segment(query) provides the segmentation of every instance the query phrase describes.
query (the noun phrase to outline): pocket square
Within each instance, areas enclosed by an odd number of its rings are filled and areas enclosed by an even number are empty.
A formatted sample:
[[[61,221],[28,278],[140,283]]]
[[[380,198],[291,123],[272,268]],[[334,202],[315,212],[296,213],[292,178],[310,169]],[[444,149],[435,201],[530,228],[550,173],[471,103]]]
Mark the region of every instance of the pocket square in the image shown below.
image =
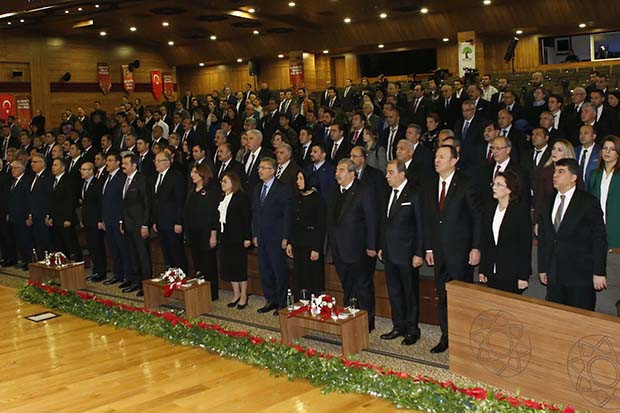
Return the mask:
[[[405,202],[400,204],[402,205],[400,206],[409,206],[413,204],[410,202]]]

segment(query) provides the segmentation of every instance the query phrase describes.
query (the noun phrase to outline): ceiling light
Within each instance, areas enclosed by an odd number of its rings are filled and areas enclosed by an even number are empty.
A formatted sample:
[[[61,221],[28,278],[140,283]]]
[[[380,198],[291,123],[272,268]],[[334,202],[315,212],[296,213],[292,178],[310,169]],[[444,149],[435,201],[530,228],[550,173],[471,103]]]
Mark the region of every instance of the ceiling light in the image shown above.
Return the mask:
[[[103,31],[102,30],[99,34],[101,35],[99,36],[106,36],[107,34],[107,32]]]
[[[132,26],[131,28],[130,26],[130,31],[134,32],[138,29],[137,28]]]
[[[450,39],[446,37],[441,40],[444,42],[448,42],[449,40]]]
[[[426,7],[422,8],[421,7],[420,12],[423,14],[429,13],[427,12],[429,11],[428,8],[424,8]]]
[[[169,23],[167,21],[163,21],[165,22],[162,22],[162,26],[164,27],[168,27],[169,25]]]
[[[579,28],[585,28],[586,26],[586,24],[585,23],[581,23],[580,25],[579,23]]]
[[[13,22],[9,21],[8,20],[7,25],[12,25],[12,23]]]
[[[256,10],[253,8],[249,8],[248,11],[250,13],[255,13]]]
[[[378,48],[384,48],[384,44],[380,44],[379,43]]]
[[[284,55],[282,54],[280,54],[276,57],[280,58],[284,58]]]
[[[523,34],[523,30],[517,30],[514,32],[518,35]]]
[[[238,58],[236,61],[239,63],[242,63],[243,61],[243,59],[242,58]]]
[[[288,5],[290,7],[295,7],[296,5],[296,3],[294,2],[289,2]]]
[[[174,44],[174,41],[168,41],[168,45],[171,46],[175,45]]]
[[[199,64],[200,67],[204,67],[205,65],[206,64],[202,62],[200,63]]]
[[[328,54],[329,52],[329,50],[323,50],[322,53],[324,54]]]
[[[484,0],[483,3],[485,5],[489,5],[491,4],[491,0]]]
[[[345,18],[344,19],[344,23],[349,23],[351,22],[351,18],[347,17]]]
[[[214,35],[211,35],[210,38],[211,40],[215,40],[218,38]]]
[[[20,19],[19,21],[20,23],[24,23],[26,21],[24,19]]]
[[[80,7],[77,9],[79,12],[83,11],[83,9],[84,8]]]
[[[378,16],[383,19],[387,18],[387,13],[382,13]]]
[[[101,6],[99,4],[95,4],[95,8],[99,8]]]
[[[65,10],[64,12],[65,14],[69,14],[70,13],[69,10]]]
[[[254,30],[253,33],[254,35],[258,35],[260,32],[258,30]]]

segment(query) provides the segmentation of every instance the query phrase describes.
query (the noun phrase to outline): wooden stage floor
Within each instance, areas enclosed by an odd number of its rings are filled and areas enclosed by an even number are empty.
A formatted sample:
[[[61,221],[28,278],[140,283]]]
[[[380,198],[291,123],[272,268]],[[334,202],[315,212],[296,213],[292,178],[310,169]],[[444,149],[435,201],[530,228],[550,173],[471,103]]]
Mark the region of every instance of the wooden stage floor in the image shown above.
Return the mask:
[[[12,288],[0,287],[0,323],[3,327],[0,336],[0,413],[47,412],[98,412],[102,413],[123,412],[299,412],[391,412],[397,410],[390,402],[362,395],[348,394],[321,394],[321,390],[302,380],[289,381],[285,378],[274,378],[266,371],[235,361],[226,359],[198,348],[175,346],[160,338],[140,335],[133,331],[104,326],[68,315],[38,323],[27,320],[26,316],[43,312],[49,309],[36,305],[31,305],[20,301]]]

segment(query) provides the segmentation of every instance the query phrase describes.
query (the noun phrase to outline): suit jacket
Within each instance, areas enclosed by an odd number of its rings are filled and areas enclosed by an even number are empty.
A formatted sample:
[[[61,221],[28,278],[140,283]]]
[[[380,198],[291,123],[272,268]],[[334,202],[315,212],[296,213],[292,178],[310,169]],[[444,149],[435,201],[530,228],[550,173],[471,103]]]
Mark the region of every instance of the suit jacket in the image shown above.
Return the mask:
[[[299,114],[296,116],[291,116],[290,126],[293,129],[299,134],[300,128],[306,125],[306,117],[303,115]]]
[[[372,197],[375,201],[377,211],[381,210],[382,205],[381,205],[388,188],[387,182],[384,174],[379,170],[367,164],[366,164],[361,171],[358,179],[362,185],[366,187]]]
[[[530,178],[526,168],[520,165],[516,160],[511,157],[505,171],[509,170],[515,172],[519,178],[521,189],[519,194],[520,202],[528,206],[530,205],[531,192],[530,191]],[[491,203],[493,200],[493,194],[491,185],[493,181],[493,177],[498,164],[495,161],[490,164],[484,164],[481,168],[481,172],[479,176],[479,189],[483,203]]]
[[[462,169],[467,169],[475,166],[476,164],[475,159],[476,149],[484,142],[483,131],[484,118],[477,114],[470,120],[470,124],[464,136],[463,133],[463,128],[465,124],[465,120],[461,117],[455,124],[454,129],[455,135],[461,142],[461,148],[460,161]]]
[[[7,211],[9,215],[9,222],[14,223],[24,223],[28,214],[28,193],[33,179],[25,173],[14,187],[15,179],[10,177],[9,191],[8,196]]]
[[[442,98],[435,102],[435,112],[439,114],[441,124],[441,128],[453,129],[456,122],[461,115],[461,106],[462,102],[454,97],[451,97],[446,108],[446,100]]]
[[[411,102],[410,111],[411,115],[410,119],[412,123],[415,123],[422,127],[424,131],[426,128],[426,118],[427,114],[433,110],[434,106],[433,101],[426,97],[422,97],[416,109],[415,104],[415,99]]]
[[[326,148],[327,154],[327,160],[331,162],[335,165],[343,158],[348,158],[352,147],[351,143],[344,137],[342,141],[339,145],[335,153],[334,157],[332,153],[334,148],[335,141],[330,140]]]
[[[336,183],[335,179],[335,175],[336,167],[326,160],[315,172],[314,168],[314,164],[308,164],[307,171],[311,176],[313,184],[326,201],[331,193],[332,189]]]
[[[360,262],[366,255],[366,250],[376,250],[378,246],[378,219],[377,212],[373,207],[374,203],[370,191],[356,179],[345,193],[341,194],[339,184],[333,188],[328,201],[327,226],[329,243],[334,259],[338,259],[345,263],[350,264]]]
[[[32,175],[31,185],[28,189],[27,197],[28,207],[28,213],[32,215],[33,219],[43,219],[49,213],[49,204],[54,178],[49,169],[45,168],[41,173],[39,177],[36,177],[36,180],[32,186],[32,180],[34,180],[36,176]]]
[[[388,148],[388,143],[390,132],[390,127],[388,127],[379,132],[379,145],[384,147],[386,150],[386,155],[389,159],[389,151],[391,151],[391,159],[396,159],[396,148],[398,143],[401,139],[405,139],[406,135],[406,127],[399,124],[392,144],[392,148]],[[419,104],[422,105],[422,103]]]
[[[300,170],[300,168],[291,158],[291,160],[285,170],[283,171],[278,180],[283,183],[289,186],[291,190],[291,193],[294,193],[297,187],[297,183],[296,182],[297,178],[297,174]]]
[[[476,105],[476,116],[481,117],[488,119],[491,115],[492,114],[490,102],[485,100],[481,97],[478,101]]]
[[[101,201],[102,199],[101,214],[100,221],[104,222],[106,226],[113,225],[118,225],[122,215],[123,203],[122,193],[126,175],[119,169],[112,178],[109,178],[109,174],[99,179],[102,181],[100,188],[102,192]],[[107,185],[104,183],[108,182]]]
[[[301,144],[297,146],[294,150],[294,157],[295,161],[302,169],[306,169],[306,167],[312,163],[310,156],[311,152],[311,147],[312,143],[310,141],[304,157],[304,148]]]
[[[141,226],[149,227],[151,214],[151,195],[149,183],[146,177],[138,172],[136,172],[127,189],[123,203],[122,219],[124,228],[134,233],[139,233]]]
[[[589,183],[590,177],[593,171],[597,169],[600,161],[601,155],[601,147],[597,144],[596,144],[590,148],[591,152],[590,157],[588,163],[585,168],[586,169],[584,182],[585,184],[585,188],[589,188]],[[575,148],[576,160],[580,163],[581,156],[582,152],[582,145],[580,145]],[[583,170],[580,176],[583,178]]]
[[[425,250],[433,250],[435,264],[444,267],[449,277],[458,277],[468,273],[468,259],[471,249],[478,249],[480,245],[480,228],[481,220],[479,195],[476,191],[475,185],[469,178],[458,171],[455,171],[445,197],[443,210],[439,212],[439,187],[440,177],[436,174],[426,184],[424,193],[425,201],[423,212],[426,225],[425,232]]]
[[[418,183],[422,180],[425,180],[431,177],[434,171],[434,157],[433,152],[420,142],[416,146],[413,154],[412,161],[407,171],[407,177]]]
[[[496,244],[493,232],[493,221],[497,206],[497,201],[488,203],[482,214],[480,247],[481,257],[479,271],[489,277],[495,274],[498,278],[507,279],[514,279],[515,286],[518,280],[528,280],[532,272],[531,262],[532,248],[532,222],[529,208],[523,204],[510,202],[507,208],[499,229],[498,240]]]
[[[616,172],[614,172],[610,182],[605,209],[605,214],[606,232],[609,248],[620,248],[620,175]],[[601,183],[603,175],[603,170],[597,169],[591,172],[589,184],[589,193],[595,196],[599,199],[601,198]]]
[[[346,87],[343,91],[342,98],[342,109],[346,112],[352,112],[356,110],[359,105],[360,99],[359,92],[352,87],[351,86],[347,93]],[[405,100],[406,103],[406,97]]]
[[[246,179],[245,171],[243,165],[239,162],[231,158],[224,169],[220,172],[222,164],[219,160],[215,165],[214,170],[215,177],[219,180],[225,172],[233,172],[240,178],[240,182],[244,182]]]
[[[399,265],[411,265],[413,256],[424,257],[424,239],[420,190],[409,183],[404,188],[398,199],[394,200],[388,213],[389,200],[393,191],[387,191],[382,203],[381,246],[383,253],[383,260]]]
[[[182,174],[170,166],[156,192],[155,189],[159,175],[155,175],[153,179],[153,187],[152,217],[151,222],[157,225],[158,230],[170,230],[176,225],[183,225],[183,211],[185,200],[185,187]]]
[[[146,177],[147,179],[151,179],[156,173],[154,161],[154,155],[151,151],[147,151],[143,158],[138,154],[138,172],[142,175]]]
[[[532,147],[527,154],[522,157],[520,162],[523,167],[527,170],[530,181],[529,186],[535,194],[537,190],[537,184],[539,181],[539,176],[542,172],[544,166],[549,159],[551,155],[552,146],[548,143],[546,150],[539,155],[539,161],[538,165],[535,165],[533,157],[536,149]]]
[[[5,149],[5,145],[7,148],[12,147],[18,149],[20,147],[18,138],[11,136],[10,136],[8,140],[8,146],[6,146],[4,138],[0,138],[0,158],[4,159],[6,158]]]
[[[365,144],[363,140],[364,127],[357,132],[357,138],[354,143],[354,140],[356,132],[355,130],[351,130],[348,134],[346,138],[353,146],[364,146]]]
[[[96,227],[100,220],[102,205],[102,199],[101,188],[103,184],[103,179],[99,180],[93,177],[88,187],[84,193],[84,197],[82,199],[82,192],[80,188],[81,219],[84,227]]]
[[[258,167],[262,158],[267,157],[275,158],[274,154],[270,150],[263,147],[258,155],[258,159],[255,159],[252,165],[249,173],[246,173],[246,179],[244,189],[249,196],[251,197],[255,187],[260,180],[258,173]],[[252,154],[249,151],[244,158],[242,166],[245,172],[246,168],[245,167]]]
[[[548,197],[542,205],[538,233],[538,272],[547,273],[549,285],[580,286],[592,289],[593,275],[605,276],[606,272],[607,243],[604,223],[599,201],[596,197],[576,188],[570,203],[565,208],[564,216],[557,233],[553,224],[552,210],[556,195],[555,193]]]
[[[264,138],[263,142],[263,146],[270,145],[270,141],[272,136],[279,127],[279,112],[275,110],[275,113],[268,113],[262,118],[260,123]]]
[[[510,140],[512,144],[511,157],[515,159],[516,162],[520,161],[521,157],[528,153],[532,146],[530,142],[528,142],[526,135],[514,125],[514,122],[511,127],[507,136]]]
[[[274,179],[270,188],[262,204],[259,199],[262,191],[262,182],[256,187],[253,195],[252,210],[252,236],[258,238],[258,242],[279,243],[284,239],[288,239],[290,232],[291,214],[292,194],[288,185]]]
[[[251,224],[251,206],[249,198],[244,191],[237,191],[231,198],[227,211],[226,218],[226,222],[223,226],[223,232],[219,226],[218,234],[219,242],[222,244],[238,246],[243,244],[243,241],[252,239]]]
[[[618,113],[606,105],[603,105],[602,113],[595,125],[597,133],[597,143],[600,143],[606,136],[611,135],[617,135],[620,131],[620,127],[619,122]]]
[[[49,211],[49,216],[53,221],[53,226],[62,228],[64,221],[68,221],[76,225],[75,201],[74,187],[71,176],[66,173],[64,173],[54,189],[50,192]]]

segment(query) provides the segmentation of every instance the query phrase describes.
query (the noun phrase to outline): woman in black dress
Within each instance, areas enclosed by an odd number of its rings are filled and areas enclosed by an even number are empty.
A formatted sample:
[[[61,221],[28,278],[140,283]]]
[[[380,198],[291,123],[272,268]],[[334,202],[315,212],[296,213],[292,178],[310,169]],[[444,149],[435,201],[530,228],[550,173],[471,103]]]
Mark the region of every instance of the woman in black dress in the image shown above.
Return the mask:
[[[251,243],[251,225],[250,214],[251,208],[249,199],[242,190],[240,180],[236,173],[230,171],[223,174],[221,180],[221,188],[224,195],[218,207],[219,213],[219,241],[220,275],[223,280],[231,282],[234,294],[233,301],[228,304],[229,308],[236,307],[241,310],[247,306],[247,250]]]
[[[220,198],[219,189],[208,184],[213,178],[213,173],[207,164],[197,164],[191,171],[191,179],[196,187],[188,193],[185,208],[185,219],[187,235],[193,260],[196,276],[200,276],[210,282],[212,300],[217,300],[219,291],[216,253],[218,220],[218,203]]]
[[[481,227],[481,255],[479,281],[486,284],[492,288],[515,293],[522,293],[528,286],[528,281],[532,271],[531,263],[532,243],[532,225],[530,211],[526,203],[519,201],[520,187],[519,176],[514,172],[509,170],[497,174],[493,183],[493,197],[497,202],[491,202],[483,213]]]
[[[310,294],[317,295],[324,291],[324,243],[326,228],[326,208],[323,198],[311,184],[309,175],[300,169],[297,175],[297,192],[293,200],[291,234],[286,251],[288,256],[294,260],[293,294],[298,297],[300,292],[303,288]]]

